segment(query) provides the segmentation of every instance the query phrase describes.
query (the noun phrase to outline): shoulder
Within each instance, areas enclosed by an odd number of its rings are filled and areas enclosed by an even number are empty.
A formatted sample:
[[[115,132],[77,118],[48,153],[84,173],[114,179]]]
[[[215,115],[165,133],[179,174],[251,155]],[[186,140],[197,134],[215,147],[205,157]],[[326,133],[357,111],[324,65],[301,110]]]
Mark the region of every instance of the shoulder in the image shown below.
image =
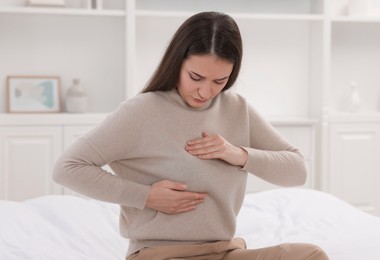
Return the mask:
[[[154,107],[157,111],[159,100],[159,96],[153,92],[149,93],[145,93],[139,94],[129,99],[123,101],[111,112],[107,115],[105,122],[111,125],[115,125],[115,121],[125,125],[130,124],[135,124],[143,120],[147,120],[154,110]]]
[[[157,93],[159,92],[148,92],[146,93],[140,93],[133,97],[125,101],[124,100],[125,105],[134,106],[145,105],[156,101],[161,98],[160,97]]]
[[[262,114],[244,97],[240,94],[233,90],[227,90],[227,91],[220,93],[220,105],[223,109],[227,109],[231,112],[241,115],[245,114],[250,118],[252,119],[263,118]]]
[[[244,97],[240,94],[232,90],[228,90],[221,93],[220,92],[219,98],[222,103],[223,106],[226,106],[230,108],[234,108],[241,109],[246,108],[244,109],[249,109],[250,105]]]
[[[144,129],[155,116],[155,112],[154,107],[157,111],[160,106],[158,105],[160,97],[153,92],[151,93],[145,93],[136,95],[136,96],[122,102],[111,112],[107,116],[97,127],[92,130],[96,133],[92,135],[95,136],[101,135],[104,132],[117,132],[119,136],[119,134],[127,131],[131,134],[131,126],[138,126],[138,129]]]
[[[126,111],[133,112],[141,112],[145,111],[150,108],[157,108],[157,104],[161,102],[162,102],[162,98],[155,92],[150,92],[146,93],[141,93],[131,98],[120,103],[117,109],[118,110],[128,112]]]

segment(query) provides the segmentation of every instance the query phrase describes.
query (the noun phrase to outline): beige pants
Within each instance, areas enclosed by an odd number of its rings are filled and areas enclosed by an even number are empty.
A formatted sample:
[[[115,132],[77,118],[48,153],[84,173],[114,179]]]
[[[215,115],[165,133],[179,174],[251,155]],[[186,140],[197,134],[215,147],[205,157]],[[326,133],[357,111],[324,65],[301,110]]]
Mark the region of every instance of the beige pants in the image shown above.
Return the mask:
[[[218,242],[193,245],[180,245],[164,246],[145,248],[136,253],[129,256],[126,260],[161,260],[168,259],[173,260],[177,259],[196,260],[217,260],[221,259],[228,260],[301,260],[327,260],[329,259],[323,250],[317,246],[310,244],[297,243],[281,244],[281,245],[257,249],[246,249],[245,243],[243,239],[236,238],[230,241],[222,241]]]

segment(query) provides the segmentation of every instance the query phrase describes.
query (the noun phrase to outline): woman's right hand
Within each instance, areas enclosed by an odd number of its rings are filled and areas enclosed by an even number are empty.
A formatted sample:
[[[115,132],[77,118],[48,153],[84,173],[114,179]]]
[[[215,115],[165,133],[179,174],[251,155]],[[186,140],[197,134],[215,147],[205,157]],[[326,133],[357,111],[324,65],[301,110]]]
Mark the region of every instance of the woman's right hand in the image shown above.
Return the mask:
[[[202,193],[186,191],[188,185],[181,183],[175,182],[167,180],[163,180],[155,183],[151,186],[147,201],[145,206],[152,209],[162,212],[166,214],[175,214],[187,212],[195,209],[198,204],[203,203],[207,195],[206,193]]]

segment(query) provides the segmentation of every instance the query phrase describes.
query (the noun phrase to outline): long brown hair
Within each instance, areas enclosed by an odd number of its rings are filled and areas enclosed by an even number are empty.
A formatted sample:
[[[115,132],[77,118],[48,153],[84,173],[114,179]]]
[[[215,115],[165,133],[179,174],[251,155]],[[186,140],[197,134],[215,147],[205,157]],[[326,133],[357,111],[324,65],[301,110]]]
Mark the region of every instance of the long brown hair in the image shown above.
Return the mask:
[[[202,55],[211,54],[223,59],[230,61],[234,64],[230,77],[223,90],[224,91],[228,89],[233,85],[237,78],[240,70],[242,57],[242,41],[239,29],[233,18],[225,14],[217,12],[203,12],[194,15],[187,19],[178,29],[174,35],[158,67],[150,80],[142,91],[142,93],[158,91],[168,91],[177,87],[180,72],[183,60],[192,55]]]

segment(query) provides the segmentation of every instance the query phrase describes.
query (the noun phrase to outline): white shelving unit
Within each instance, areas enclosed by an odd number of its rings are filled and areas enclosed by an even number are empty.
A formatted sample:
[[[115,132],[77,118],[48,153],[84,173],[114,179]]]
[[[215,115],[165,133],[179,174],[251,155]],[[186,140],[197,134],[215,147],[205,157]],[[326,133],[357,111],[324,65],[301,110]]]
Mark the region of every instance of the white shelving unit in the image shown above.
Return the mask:
[[[173,33],[184,20],[196,12],[212,10],[226,12],[236,19],[243,37],[244,55],[242,70],[235,88],[265,115],[289,129],[307,127],[312,134],[308,141],[312,148],[310,168],[314,175],[310,187],[327,190],[353,203],[352,197],[345,197],[345,193],[336,192],[339,179],[329,176],[345,176],[336,172],[332,155],[337,143],[331,131],[335,130],[336,118],[349,121],[358,115],[347,114],[344,119],[339,115],[347,111],[348,82],[357,80],[363,101],[361,115],[374,115],[375,119],[380,113],[380,77],[377,71],[380,66],[380,16],[348,16],[346,12],[348,0],[239,0],[235,1],[199,0],[187,1],[165,0],[103,0],[103,8],[89,9],[85,1],[67,1],[67,8],[46,8],[24,7],[24,0],[0,2],[0,76],[2,80],[0,113],[5,113],[5,79],[7,75],[57,75],[61,77],[64,92],[74,77],[79,77],[89,91],[89,113],[109,113],[123,100],[134,96],[141,90],[155,69]],[[372,202],[375,214],[379,214],[380,202]],[[356,119],[355,125],[364,123]]]
[[[242,73],[239,89],[244,95],[250,92],[247,86],[257,86],[259,106],[269,115],[309,117],[309,109],[307,104],[310,69],[309,53],[314,46],[308,38],[314,27],[322,26],[324,20],[323,9],[323,1],[292,1],[285,6],[278,1],[248,1],[240,0],[241,4],[232,5],[226,1],[195,1],[178,3],[177,1],[150,1],[114,0],[102,2],[112,2],[117,9],[90,9],[80,6],[60,8],[23,7],[24,1],[18,1],[20,6],[9,6],[6,1],[0,8],[0,19],[3,21],[0,26],[0,33],[7,36],[2,49],[5,54],[3,61],[5,69],[0,76],[4,77],[10,74],[57,74],[62,77],[63,93],[70,84],[73,77],[79,77],[90,90],[89,112],[109,112],[122,100],[137,94],[149,78],[158,62],[169,39],[180,23],[195,12],[206,10],[217,10],[230,13],[239,23],[247,46],[257,46],[257,49],[245,48],[245,69]],[[289,93],[300,93],[283,105],[292,109],[283,114],[281,109],[270,111],[274,106],[264,100],[272,100],[282,107],[275,95],[285,85],[293,86]],[[35,45],[41,45],[41,49],[35,46],[11,46],[15,42],[21,40],[26,43],[31,37],[40,39]],[[284,71],[277,79],[271,77],[270,72],[262,73],[262,60],[266,66],[274,66],[272,73]],[[266,54],[279,48],[279,58]],[[13,24],[17,21],[15,30],[9,30],[6,24]],[[296,75],[300,68],[304,71],[302,78]],[[37,68],[39,56],[44,66]],[[42,39],[48,35],[53,38],[46,42]],[[25,60],[23,66],[19,66],[19,59]],[[14,64],[5,64],[10,60],[17,60]],[[252,72],[256,73],[260,77],[251,77]],[[19,51],[30,48],[26,54]],[[266,26],[269,33],[262,32]],[[0,97],[5,100],[5,91]],[[4,105],[0,111],[6,111]],[[291,33],[290,37],[284,36]]]
[[[380,165],[378,161],[380,148],[380,77],[378,72],[380,55],[380,16],[347,16],[347,1],[338,0],[331,3],[327,18],[329,25],[328,35],[329,46],[326,51],[329,58],[326,68],[326,75],[327,81],[324,87],[325,97],[322,112],[322,166],[322,188],[334,194],[367,212],[380,216],[380,194],[376,187],[380,185]],[[353,113],[349,113],[350,80],[358,83],[362,102],[360,111]]]
[[[1,70],[0,75],[2,79],[0,95],[1,101],[0,112],[5,112],[6,90],[5,80],[8,75],[52,75],[61,77],[62,89],[62,100],[66,90],[72,83],[72,79],[76,77],[80,78],[83,85],[87,87],[89,96],[89,112],[108,112],[114,109],[125,97],[125,79],[126,69],[125,65],[126,59],[125,55],[126,37],[126,15],[125,4],[123,0],[114,1],[110,0],[108,5],[104,5],[104,9],[90,9],[76,5],[63,8],[55,7],[29,7],[25,6],[26,1],[1,1],[0,6],[0,62]],[[70,3],[78,4],[82,1],[66,1]]]
[[[310,67],[310,52],[320,52],[322,35],[318,35],[319,42],[314,43],[309,40],[310,34],[319,34],[321,30],[317,30],[323,23],[322,8],[314,12],[310,12],[310,3],[302,6],[302,10],[293,2],[294,9],[281,10],[276,1],[269,1],[270,3],[262,1],[243,1],[235,6],[221,5],[215,1],[208,1],[207,5],[200,1],[194,1],[186,6],[182,6],[173,1],[166,1],[160,2],[160,7],[154,10],[155,5],[153,1],[137,1],[137,7],[134,14],[136,18],[136,54],[137,74],[133,86],[137,86],[132,95],[138,92],[154,70],[162,55],[164,49],[175,30],[185,19],[195,12],[212,9],[227,12],[236,19],[240,27],[244,41],[244,49],[245,53],[241,75],[236,87],[239,92],[251,98],[259,109],[272,116],[293,116],[308,117],[310,113],[308,105],[310,80],[309,76],[314,73]],[[291,97],[286,100],[282,99],[282,92],[286,89]],[[270,10],[271,4],[274,9],[272,13],[264,13],[264,10]],[[162,10],[162,6],[168,6],[170,10]],[[321,1],[311,1],[314,3],[319,2],[321,6]],[[250,8],[245,8],[245,3]],[[285,106],[288,111],[284,111]]]
[[[124,10],[115,10],[83,9],[68,9],[40,7],[2,7],[0,11],[1,13],[14,14],[39,14],[62,15],[69,15],[92,16],[112,16],[125,17],[126,13]]]

